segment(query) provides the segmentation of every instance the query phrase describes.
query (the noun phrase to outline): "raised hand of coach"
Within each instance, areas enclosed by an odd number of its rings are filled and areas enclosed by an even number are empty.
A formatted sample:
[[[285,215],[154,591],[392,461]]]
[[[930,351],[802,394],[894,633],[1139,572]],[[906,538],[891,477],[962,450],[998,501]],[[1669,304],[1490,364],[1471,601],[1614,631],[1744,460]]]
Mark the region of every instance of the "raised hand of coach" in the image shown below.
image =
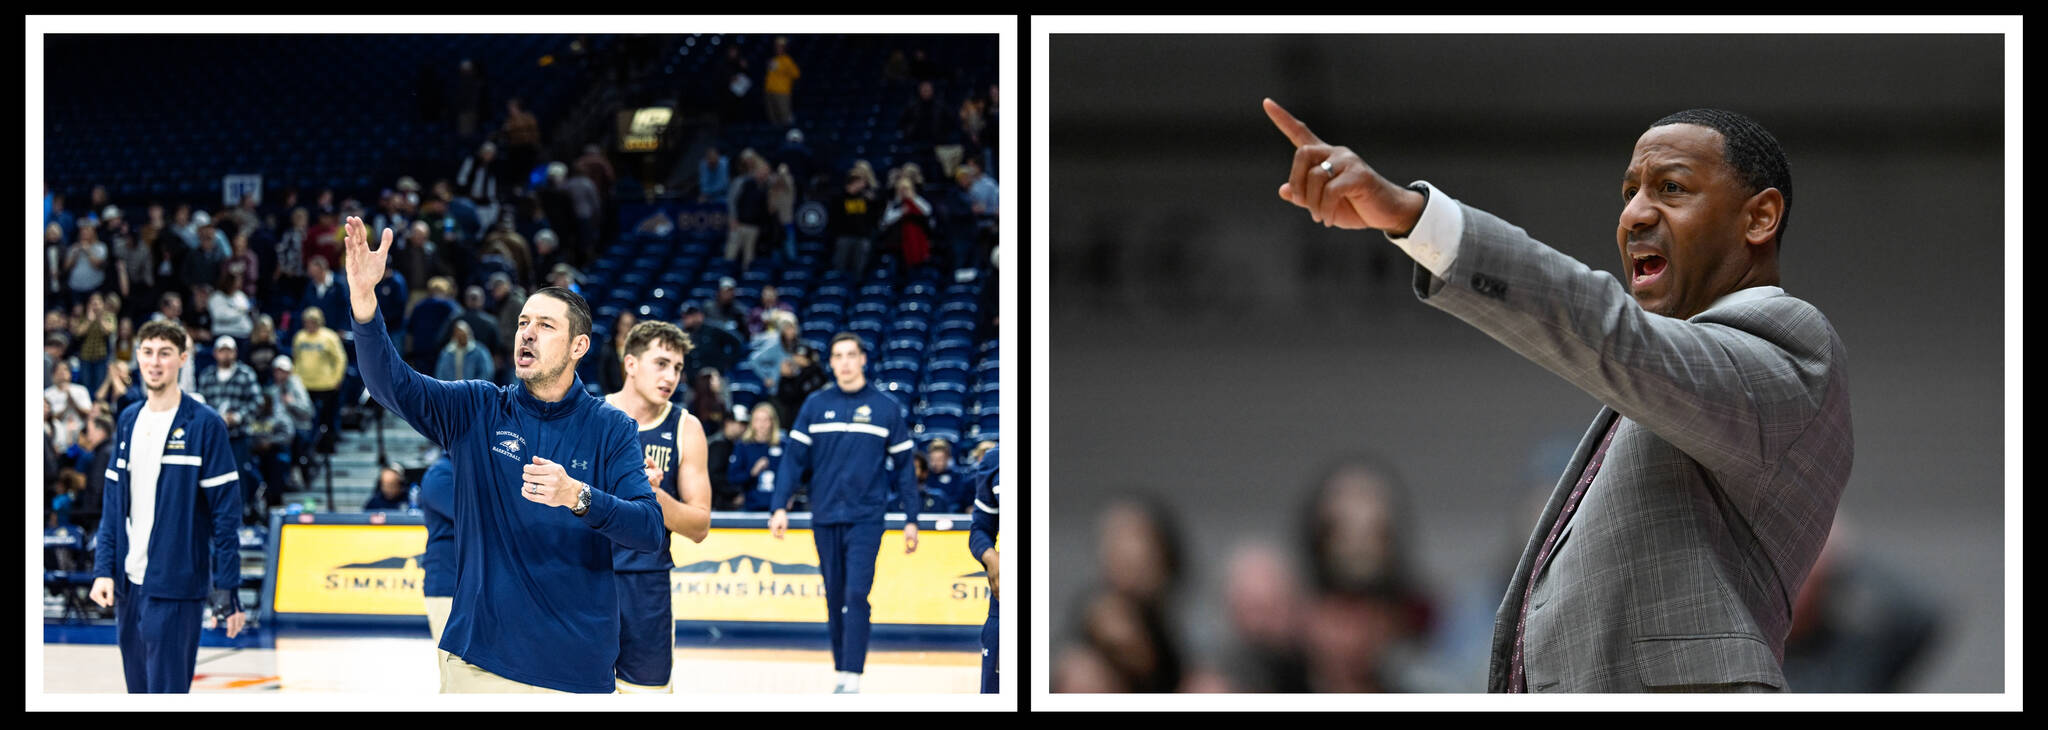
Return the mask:
[[[522,467],[522,496],[528,500],[537,503],[574,509],[578,504],[580,494],[585,485],[567,476],[565,470],[557,463],[535,456],[533,462]]]
[[[1282,184],[1277,192],[1281,198],[1308,210],[1315,221],[1325,225],[1348,229],[1378,228],[1396,237],[1406,236],[1420,218],[1426,199],[1422,194],[1393,183],[1380,176],[1351,149],[1327,144],[1300,121],[1271,99],[1265,99],[1264,108],[1269,117],[1296,147],[1288,182]]]
[[[369,228],[359,217],[351,216],[344,221],[344,266],[351,300],[352,314],[356,321],[367,323],[375,317],[377,304],[375,288],[384,275],[394,233],[388,227],[383,230],[381,244],[373,250],[369,247]]]

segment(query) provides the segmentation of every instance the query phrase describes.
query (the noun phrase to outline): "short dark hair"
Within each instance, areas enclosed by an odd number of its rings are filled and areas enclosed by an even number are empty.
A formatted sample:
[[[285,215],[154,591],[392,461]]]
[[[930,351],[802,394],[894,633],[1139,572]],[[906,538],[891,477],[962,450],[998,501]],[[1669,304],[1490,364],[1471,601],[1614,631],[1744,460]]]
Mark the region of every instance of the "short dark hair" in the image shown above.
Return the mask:
[[[585,300],[573,291],[562,287],[550,286],[534,291],[534,296],[548,295],[561,300],[567,303],[571,338],[580,335],[589,335],[592,331],[592,321],[590,309]]]
[[[1736,112],[1717,109],[1691,109],[1669,115],[1652,124],[1651,128],[1674,124],[1693,124],[1718,131],[1724,138],[1724,159],[1748,188],[1748,194],[1753,195],[1767,188],[1778,188],[1784,199],[1784,210],[1780,215],[1775,240],[1781,248],[1793,201],[1793,192],[1789,164],[1780,144],[1772,134],[1753,119]]]
[[[844,341],[852,341],[859,347],[862,354],[866,355],[867,346],[865,341],[857,334],[850,332],[840,332],[834,336],[828,345],[828,352],[836,348],[837,343]]]
[[[189,340],[189,336],[183,326],[175,320],[166,318],[149,321],[141,326],[135,334],[134,344],[139,348],[140,344],[152,338],[165,340],[177,348],[181,354],[185,352]]]

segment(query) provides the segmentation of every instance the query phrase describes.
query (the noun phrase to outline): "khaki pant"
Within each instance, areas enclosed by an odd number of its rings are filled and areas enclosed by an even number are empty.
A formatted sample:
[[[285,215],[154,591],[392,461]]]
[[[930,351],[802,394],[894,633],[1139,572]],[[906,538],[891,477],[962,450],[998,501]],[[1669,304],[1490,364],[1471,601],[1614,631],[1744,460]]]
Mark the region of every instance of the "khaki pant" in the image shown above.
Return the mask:
[[[755,255],[756,243],[761,233],[760,226],[746,224],[735,224],[729,234],[724,257],[729,260],[738,259],[741,269],[749,268]]]
[[[450,655],[443,650],[439,649],[438,645],[452,607],[452,596],[426,596],[425,601],[426,613],[429,620],[431,637],[436,646],[435,651],[440,674],[441,686],[445,689],[448,685],[447,660]]]
[[[442,651],[442,693],[565,693],[557,690],[525,684],[499,676],[464,661],[459,657]]]

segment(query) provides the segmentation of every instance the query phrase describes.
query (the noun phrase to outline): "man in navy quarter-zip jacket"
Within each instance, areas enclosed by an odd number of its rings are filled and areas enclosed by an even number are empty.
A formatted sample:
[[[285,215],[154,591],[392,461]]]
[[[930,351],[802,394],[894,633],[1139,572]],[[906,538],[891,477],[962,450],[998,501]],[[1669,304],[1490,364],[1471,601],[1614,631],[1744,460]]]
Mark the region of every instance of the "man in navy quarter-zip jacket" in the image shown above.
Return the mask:
[[[858,693],[870,629],[868,596],[892,490],[901,496],[905,517],[903,532],[907,554],[917,548],[917,488],[912,464],[913,448],[903,407],[893,398],[869,386],[864,376],[866,353],[857,334],[839,333],[830,343],[830,363],[837,386],[822,388],[807,399],[792,424],[777,473],[769,528],[775,539],[782,539],[788,524],[787,508],[806,468],[810,469],[811,528],[818,550],[828,606],[828,626],[838,679],[836,693]]]
[[[455,465],[453,508],[457,583],[439,647],[446,652],[442,692],[614,692],[613,669],[618,650],[619,615],[612,561],[613,544],[639,550],[658,550],[664,531],[661,513],[644,474],[636,424],[625,413],[588,394],[573,368],[591,346],[588,307],[575,293],[549,286],[530,297],[519,315],[513,362],[518,382],[504,387],[477,380],[445,382],[421,375],[402,362],[377,309],[374,287],[384,271],[393,232],[384,230],[380,247],[370,249],[368,227],[352,216],[346,221],[346,261],[357,354],[367,391],[447,452]]]

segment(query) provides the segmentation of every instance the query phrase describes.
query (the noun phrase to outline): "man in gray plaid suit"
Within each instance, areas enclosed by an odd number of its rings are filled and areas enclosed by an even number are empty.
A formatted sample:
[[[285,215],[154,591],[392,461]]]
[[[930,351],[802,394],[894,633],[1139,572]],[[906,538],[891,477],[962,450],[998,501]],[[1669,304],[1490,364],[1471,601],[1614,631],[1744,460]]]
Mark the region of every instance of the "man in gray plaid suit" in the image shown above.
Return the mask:
[[[1627,286],[1530,238],[1524,231],[1424,183],[1403,187],[1378,176],[1354,151],[1325,143],[1269,99],[1265,111],[1297,147],[1290,176],[1278,193],[1329,227],[1380,229],[1415,260],[1416,295],[1471,324],[1604,403],[1534,528],[1496,617],[1488,690],[1496,692],[1784,691],[1782,660],[1794,600],[1824,544],[1854,458],[1844,344],[1819,310],[1779,288],[1778,255],[1792,198],[1789,167],[1775,139],[1754,121],[1733,112],[1691,109],[1655,122],[1639,139],[1624,174],[1616,242],[1629,278]]]

